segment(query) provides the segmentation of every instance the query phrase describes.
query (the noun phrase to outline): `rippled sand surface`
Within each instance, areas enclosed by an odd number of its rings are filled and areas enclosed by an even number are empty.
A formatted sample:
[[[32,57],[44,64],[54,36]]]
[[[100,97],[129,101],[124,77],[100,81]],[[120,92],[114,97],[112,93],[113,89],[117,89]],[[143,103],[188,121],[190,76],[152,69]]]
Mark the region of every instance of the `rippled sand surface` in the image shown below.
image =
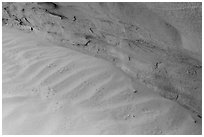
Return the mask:
[[[149,134],[201,134],[202,128],[202,42],[201,36],[202,20],[202,3],[196,3],[76,3],[46,2],[30,3],[9,3],[3,2],[2,7],[2,76],[2,102],[3,106],[2,119],[3,134],[49,134],[53,135],[60,134]]]
[[[110,63],[101,59],[96,58],[62,47],[56,46],[40,38],[34,34],[24,33],[17,30],[12,30],[8,28],[3,28],[3,117],[3,134],[199,134],[201,130],[200,124],[193,119],[189,112],[174,102],[163,98],[157,94],[153,93],[152,90],[137,82],[132,83],[130,78],[125,75],[122,71],[115,67]]]

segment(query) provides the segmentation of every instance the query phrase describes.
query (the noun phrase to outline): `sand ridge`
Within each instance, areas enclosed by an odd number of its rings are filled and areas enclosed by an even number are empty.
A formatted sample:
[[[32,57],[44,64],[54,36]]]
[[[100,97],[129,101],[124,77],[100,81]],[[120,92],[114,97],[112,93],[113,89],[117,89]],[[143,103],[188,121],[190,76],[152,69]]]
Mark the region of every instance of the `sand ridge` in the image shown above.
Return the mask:
[[[3,134],[201,134],[201,126],[199,121],[195,121],[190,112],[174,102],[166,99],[161,96],[137,81],[132,86],[131,79],[120,70],[110,63],[102,59],[97,58],[66,48],[60,47],[41,39],[33,33],[26,33],[4,27],[3,40],[3,123]]]
[[[3,3],[3,25],[19,29],[26,32],[33,32],[42,37],[51,41],[56,45],[72,49],[93,56],[104,59],[112,63],[123,71],[127,75],[133,79],[139,80],[145,85],[150,87],[162,96],[181,105],[195,114],[198,118],[202,117],[202,100],[201,96],[202,88],[202,76],[201,46],[201,19],[202,4],[189,2],[179,3],[57,3],[47,2],[41,3],[17,3]],[[40,70],[34,67],[29,67],[37,72],[42,70],[47,71],[47,68],[39,68]],[[57,53],[50,51],[53,57],[59,58]],[[37,52],[26,52],[25,56],[30,57],[28,56]],[[9,68],[11,70],[21,68],[18,66]],[[21,49],[14,49],[12,53],[19,52]],[[42,71],[43,76],[49,74]],[[45,42],[38,45],[44,45],[48,46]],[[42,75],[39,72],[37,79]],[[23,47],[22,51],[26,51]],[[43,55],[38,55],[37,58]],[[11,76],[15,73],[10,73]],[[31,84],[35,81],[30,81]]]

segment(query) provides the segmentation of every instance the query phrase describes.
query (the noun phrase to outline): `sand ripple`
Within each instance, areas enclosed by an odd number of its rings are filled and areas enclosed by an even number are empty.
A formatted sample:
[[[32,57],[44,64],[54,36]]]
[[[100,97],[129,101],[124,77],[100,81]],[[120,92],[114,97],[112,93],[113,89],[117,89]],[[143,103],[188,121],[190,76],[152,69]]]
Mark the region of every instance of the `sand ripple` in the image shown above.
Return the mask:
[[[152,90],[137,82],[133,85],[130,79],[120,70],[107,61],[90,56],[65,48],[54,45],[42,40],[33,34],[24,33],[4,28],[3,41],[3,114],[3,134],[201,134],[201,128],[200,123],[194,120],[189,112],[174,102],[163,98],[152,92]]]

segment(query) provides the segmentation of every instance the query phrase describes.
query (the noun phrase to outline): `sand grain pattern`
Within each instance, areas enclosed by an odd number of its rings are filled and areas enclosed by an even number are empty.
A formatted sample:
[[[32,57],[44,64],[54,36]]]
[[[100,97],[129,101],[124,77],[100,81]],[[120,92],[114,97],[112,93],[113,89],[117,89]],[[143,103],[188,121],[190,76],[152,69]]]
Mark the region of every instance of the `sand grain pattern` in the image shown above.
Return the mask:
[[[131,80],[120,70],[107,61],[77,52],[67,48],[57,46],[39,38],[34,34],[21,32],[4,27],[3,30],[3,110],[3,134],[200,134],[201,130],[201,126],[193,119],[189,112],[174,102],[163,98],[153,92],[148,88],[138,82],[132,85]],[[135,89],[139,92],[134,93]]]

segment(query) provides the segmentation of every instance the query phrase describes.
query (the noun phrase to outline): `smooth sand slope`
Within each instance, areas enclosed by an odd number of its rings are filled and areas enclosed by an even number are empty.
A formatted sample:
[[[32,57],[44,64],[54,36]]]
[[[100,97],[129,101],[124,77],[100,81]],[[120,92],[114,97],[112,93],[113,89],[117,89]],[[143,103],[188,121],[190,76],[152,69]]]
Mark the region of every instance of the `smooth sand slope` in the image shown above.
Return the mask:
[[[174,102],[163,98],[148,88],[136,81],[132,83],[130,78],[128,77],[120,70],[107,61],[80,53],[67,48],[57,46],[50,43],[31,33],[25,33],[7,28],[3,26],[3,117],[3,134],[201,134],[201,123],[196,119],[191,116],[190,112]]]

